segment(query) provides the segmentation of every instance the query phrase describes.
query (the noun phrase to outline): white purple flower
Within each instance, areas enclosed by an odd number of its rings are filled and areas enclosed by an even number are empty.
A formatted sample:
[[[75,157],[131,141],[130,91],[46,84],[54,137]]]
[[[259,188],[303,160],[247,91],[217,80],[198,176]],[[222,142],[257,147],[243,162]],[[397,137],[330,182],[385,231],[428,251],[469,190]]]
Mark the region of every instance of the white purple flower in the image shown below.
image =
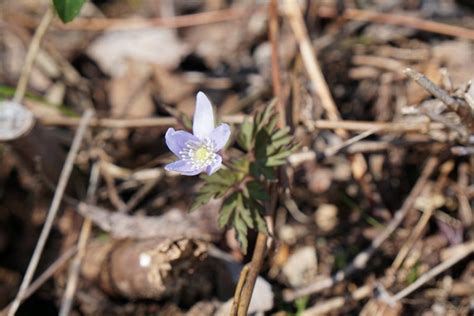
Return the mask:
[[[197,96],[196,105],[193,121],[193,134],[185,131],[176,131],[172,128],[169,128],[165,136],[167,147],[180,159],[165,166],[165,170],[178,172],[183,175],[193,176],[205,171],[209,176],[221,168],[222,158],[217,152],[221,150],[227,142],[230,136],[230,127],[226,124],[221,124],[215,128],[214,114],[212,106],[209,100],[203,92],[198,92]]]

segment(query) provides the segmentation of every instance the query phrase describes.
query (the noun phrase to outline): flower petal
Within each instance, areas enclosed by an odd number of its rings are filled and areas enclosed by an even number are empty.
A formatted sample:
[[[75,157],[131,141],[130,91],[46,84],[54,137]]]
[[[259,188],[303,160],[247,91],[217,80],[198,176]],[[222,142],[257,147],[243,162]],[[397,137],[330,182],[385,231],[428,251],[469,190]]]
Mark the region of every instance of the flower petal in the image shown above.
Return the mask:
[[[222,158],[220,155],[216,155],[216,160],[212,163],[206,167],[206,172],[208,175],[212,175],[214,173],[219,170],[222,164]]]
[[[202,172],[204,170],[202,169],[196,168],[189,163],[183,160],[178,160],[165,166],[165,170],[177,172],[183,175],[192,176],[196,175]]]
[[[229,139],[231,133],[229,125],[224,123],[225,124],[221,124],[212,131],[209,136],[210,140],[214,143],[214,148],[215,152],[219,151],[220,150],[225,146]]]
[[[209,136],[215,126],[213,109],[211,103],[207,97],[203,92],[198,92],[197,96],[196,105],[193,121],[193,134],[199,138],[202,139]]]
[[[185,147],[187,142],[191,140],[195,141],[199,141],[197,137],[196,137],[190,133],[185,131],[176,131],[172,128],[169,128],[166,133],[165,137],[166,143],[168,147],[177,157],[181,158],[179,152]]]

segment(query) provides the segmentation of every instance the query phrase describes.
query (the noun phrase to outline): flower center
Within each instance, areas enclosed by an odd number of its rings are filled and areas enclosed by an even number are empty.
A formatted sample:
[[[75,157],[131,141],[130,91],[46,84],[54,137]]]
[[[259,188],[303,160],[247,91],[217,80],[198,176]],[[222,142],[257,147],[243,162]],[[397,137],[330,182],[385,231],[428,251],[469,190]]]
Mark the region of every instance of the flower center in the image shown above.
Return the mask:
[[[204,140],[200,142],[192,141],[188,141],[184,149],[180,151],[181,158],[192,165],[194,168],[199,169],[209,165],[216,160],[217,156],[214,152],[214,145],[212,141],[208,139],[204,139]]]
[[[207,160],[212,153],[208,151],[205,147],[200,147],[194,151],[194,159],[199,162],[203,162]]]

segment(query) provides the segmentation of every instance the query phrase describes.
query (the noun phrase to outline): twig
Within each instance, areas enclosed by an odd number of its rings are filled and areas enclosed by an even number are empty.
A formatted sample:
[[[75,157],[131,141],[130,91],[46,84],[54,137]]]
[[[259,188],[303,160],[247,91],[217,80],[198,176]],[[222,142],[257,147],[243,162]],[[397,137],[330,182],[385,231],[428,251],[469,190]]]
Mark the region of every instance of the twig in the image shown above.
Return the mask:
[[[278,10],[278,6],[277,1],[271,0],[268,7],[269,13],[269,37],[271,45],[271,54],[272,76],[272,81],[273,95],[277,98],[276,109],[280,113],[279,118],[279,122],[280,126],[284,126],[286,123],[286,117],[284,105],[283,103],[281,77],[280,71],[279,56],[279,39]]]
[[[42,40],[54,16],[54,12],[52,6],[50,5],[45,13],[42,18],[41,22],[36,30],[34,35],[28,48],[28,51],[22,68],[21,73],[13,99],[13,101],[17,103],[21,103],[23,98],[25,94],[31,71],[37,55]]]
[[[470,172],[469,171],[469,164],[465,162],[461,163],[458,169],[458,184],[457,197],[460,205],[459,208],[460,217],[463,223],[463,226],[467,228],[471,227],[473,224],[473,211],[469,199],[467,195],[467,190],[469,183]]]
[[[42,273],[27,289],[23,297],[23,301],[27,299],[34,293],[48,280],[57,272],[61,270],[69,260],[71,258],[76,254],[77,250],[77,246],[73,246],[73,247],[69,249],[65,252]],[[0,310],[0,315],[6,315],[13,303],[8,304],[1,312]]]
[[[380,128],[376,133],[397,132],[416,132],[425,133],[430,130],[442,129],[444,125],[440,123],[389,122],[358,121],[346,120],[339,121],[325,120],[314,120],[316,121],[307,122],[317,129],[344,129],[350,131],[365,131],[376,128]],[[178,124],[178,120],[172,117],[152,117],[148,118],[124,119],[103,118],[101,119],[92,119],[89,126],[93,127],[110,128],[135,128],[148,127],[171,126]],[[39,119],[42,124],[52,126],[78,126],[80,119],[78,118],[59,116],[41,117],[40,115]],[[223,122],[234,124],[241,124],[246,119],[251,119],[251,116],[241,115],[230,115],[221,117]]]
[[[428,203],[427,207],[420,218],[418,222],[414,228],[410,236],[398,253],[395,259],[390,268],[390,273],[394,274],[398,270],[409,253],[412,249],[416,241],[420,238],[422,233],[429,221],[434,211],[434,206],[432,203]]]
[[[59,26],[67,30],[79,30],[100,31],[106,28],[123,29],[137,28],[160,27],[177,28],[228,21],[247,17],[250,10],[253,12],[261,10],[265,6],[254,6],[247,10],[244,8],[234,8],[180,16],[169,18],[143,19],[77,19],[72,23]],[[348,8],[342,13],[342,18],[346,19],[404,26],[428,32],[470,39],[474,39],[474,30],[470,29],[438,22],[428,21],[417,17]],[[332,18],[339,17],[337,10],[332,8],[321,6],[317,13],[319,17]]]
[[[447,24],[443,23],[425,20],[417,17],[411,16],[394,14],[348,8],[343,12],[342,17],[346,19],[352,20],[372,22],[404,26],[424,31],[446,35],[455,37],[459,37],[474,40],[474,30],[457,26]],[[319,8],[318,13],[319,16],[328,18],[339,17],[338,12],[334,9],[323,6]]]
[[[92,110],[88,109],[84,113],[79,126],[74,137],[72,144],[63,167],[59,180],[47,217],[28,267],[16,297],[12,304],[8,314],[10,316],[14,316],[21,302],[30,283],[37,266],[45,245],[61,202],[65,190],[72,171],[75,159],[79,150],[82,139],[87,129],[87,125],[93,114]]]
[[[456,112],[459,107],[459,102],[455,99],[447,94],[444,90],[440,88],[425,76],[418,72],[410,68],[405,68],[404,73],[412,79],[427,91],[435,97],[439,99],[451,109]]]
[[[470,242],[463,245],[465,246],[457,252],[458,253],[449,258],[418,278],[415,282],[410,285],[393,296],[392,299],[395,302],[400,300],[407,296],[429,281],[436,276],[454,265],[472,253],[474,253],[474,242]],[[458,245],[454,247],[460,247]]]
[[[344,280],[350,275],[356,271],[365,268],[368,261],[374,253],[388,238],[396,229],[401,223],[407,214],[412,208],[417,198],[421,193],[425,185],[438,163],[438,159],[433,157],[429,158],[421,174],[409,195],[405,200],[401,208],[395,213],[393,218],[379,235],[374,239],[369,247],[356,256],[348,267],[338,272],[331,277],[313,282],[306,286],[295,290],[289,290],[284,292],[284,299],[287,301],[291,301],[297,298],[319,292],[332,286]]]
[[[239,279],[236,287],[233,299],[232,307],[230,313],[230,315],[237,315],[238,309],[238,304],[240,301],[241,296],[243,287],[247,278],[250,266],[251,265],[247,264],[242,269],[240,273]]]
[[[101,31],[105,29],[121,30],[125,30],[145,28],[155,27],[174,28],[179,28],[200,25],[236,20],[249,17],[251,12],[255,12],[259,8],[252,7],[248,8],[234,8],[212,11],[172,17],[162,17],[154,19],[135,18],[119,19],[104,19],[100,18],[78,19],[73,22],[66,25],[59,25],[60,28],[67,30]]]
[[[330,157],[335,155],[339,152],[345,148],[354,144],[365,138],[366,138],[376,133],[382,129],[381,127],[375,127],[351,138],[338,145],[333,146],[324,150],[324,156],[326,157]]]
[[[117,212],[126,213],[132,211],[153,188],[155,188],[161,177],[158,177],[147,181],[126,203],[125,208],[117,210],[119,211]]]
[[[334,297],[324,301],[320,302],[313,306],[303,311],[302,316],[325,315],[338,309],[342,307],[346,304],[351,301],[358,301],[363,299],[367,297],[372,294],[373,290],[373,285],[365,285],[351,292],[351,294],[347,296]]]
[[[74,295],[77,287],[82,261],[85,255],[87,242],[89,238],[92,226],[92,220],[86,216],[83,223],[78,241],[78,252],[71,264],[66,287],[61,304],[59,315],[61,316],[65,316],[69,315],[71,310],[74,299]],[[100,171],[99,163],[95,162],[91,169],[91,171],[88,190],[86,199],[88,204],[95,204],[96,197],[95,195],[98,186]]]
[[[317,120],[313,122],[313,126],[318,129],[337,129],[339,128],[347,130],[358,131],[364,131],[379,127],[378,133],[387,132],[418,132],[425,133],[431,130],[435,129],[439,129],[443,128],[443,125],[438,123],[421,123],[399,122],[388,123],[382,122],[360,121],[355,121],[347,120],[339,121]]]
[[[168,126],[172,126],[178,124],[178,120],[173,117],[151,117],[149,118],[125,119],[99,118],[95,118],[91,120],[90,125],[92,127],[115,128],[136,128],[145,127]],[[61,116],[49,116],[51,117],[43,116],[38,118],[44,125],[65,126],[77,126],[79,123],[79,118]],[[221,117],[222,121],[229,123],[241,123],[245,120],[245,115],[232,115]]]
[[[298,2],[293,0],[286,0],[286,11],[288,18],[290,24],[299,46],[300,52],[304,63],[313,86],[314,91],[317,92],[321,100],[322,105],[327,113],[328,118],[331,120],[336,121],[340,120],[340,115],[329,89],[321,69],[317,60],[306,28],[304,22],[302,14],[298,5]]]
[[[453,123],[446,118],[425,108],[421,107],[421,112],[431,118],[432,120],[437,121],[454,130],[459,133],[463,141],[467,142],[469,139],[469,134],[466,129],[473,125],[474,120],[470,108],[464,104],[459,102],[454,98],[450,96],[447,92],[440,88],[425,76],[409,68],[408,68],[403,72],[411,78],[431,94],[442,101],[449,109],[457,113],[460,117],[465,126],[460,126]]]
[[[254,287],[259,274],[262,267],[265,255],[266,248],[266,244],[268,237],[264,233],[258,232],[257,238],[254,251],[247,276],[246,276],[244,284],[241,293],[240,302],[239,300],[237,316],[247,316],[248,308],[251,300]]]

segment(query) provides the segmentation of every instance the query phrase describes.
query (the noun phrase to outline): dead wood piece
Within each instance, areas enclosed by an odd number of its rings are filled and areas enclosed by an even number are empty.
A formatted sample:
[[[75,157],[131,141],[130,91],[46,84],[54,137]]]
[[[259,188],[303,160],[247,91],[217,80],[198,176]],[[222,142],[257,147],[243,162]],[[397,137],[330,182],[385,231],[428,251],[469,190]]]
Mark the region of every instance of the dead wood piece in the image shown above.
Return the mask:
[[[153,240],[133,242],[126,242],[116,245],[108,255],[107,261],[103,263],[99,276],[101,288],[110,294],[135,299],[159,299],[180,294],[184,290],[190,292],[193,278],[195,283],[199,285],[199,291],[206,292],[212,289],[211,284],[206,284],[207,280],[196,271],[205,257],[207,248],[205,243],[188,239],[182,239],[177,241],[167,240],[163,241]]]
[[[213,239],[220,234],[220,229],[217,228],[217,209],[218,201],[214,201],[190,214],[185,213],[175,208],[161,216],[156,217],[146,216],[131,216],[121,213],[116,213],[108,211],[102,208],[83,203],[79,203],[78,210],[80,214],[89,218],[103,230],[110,233],[116,238],[130,238],[137,239],[160,238],[179,238],[183,237],[201,239]]]

